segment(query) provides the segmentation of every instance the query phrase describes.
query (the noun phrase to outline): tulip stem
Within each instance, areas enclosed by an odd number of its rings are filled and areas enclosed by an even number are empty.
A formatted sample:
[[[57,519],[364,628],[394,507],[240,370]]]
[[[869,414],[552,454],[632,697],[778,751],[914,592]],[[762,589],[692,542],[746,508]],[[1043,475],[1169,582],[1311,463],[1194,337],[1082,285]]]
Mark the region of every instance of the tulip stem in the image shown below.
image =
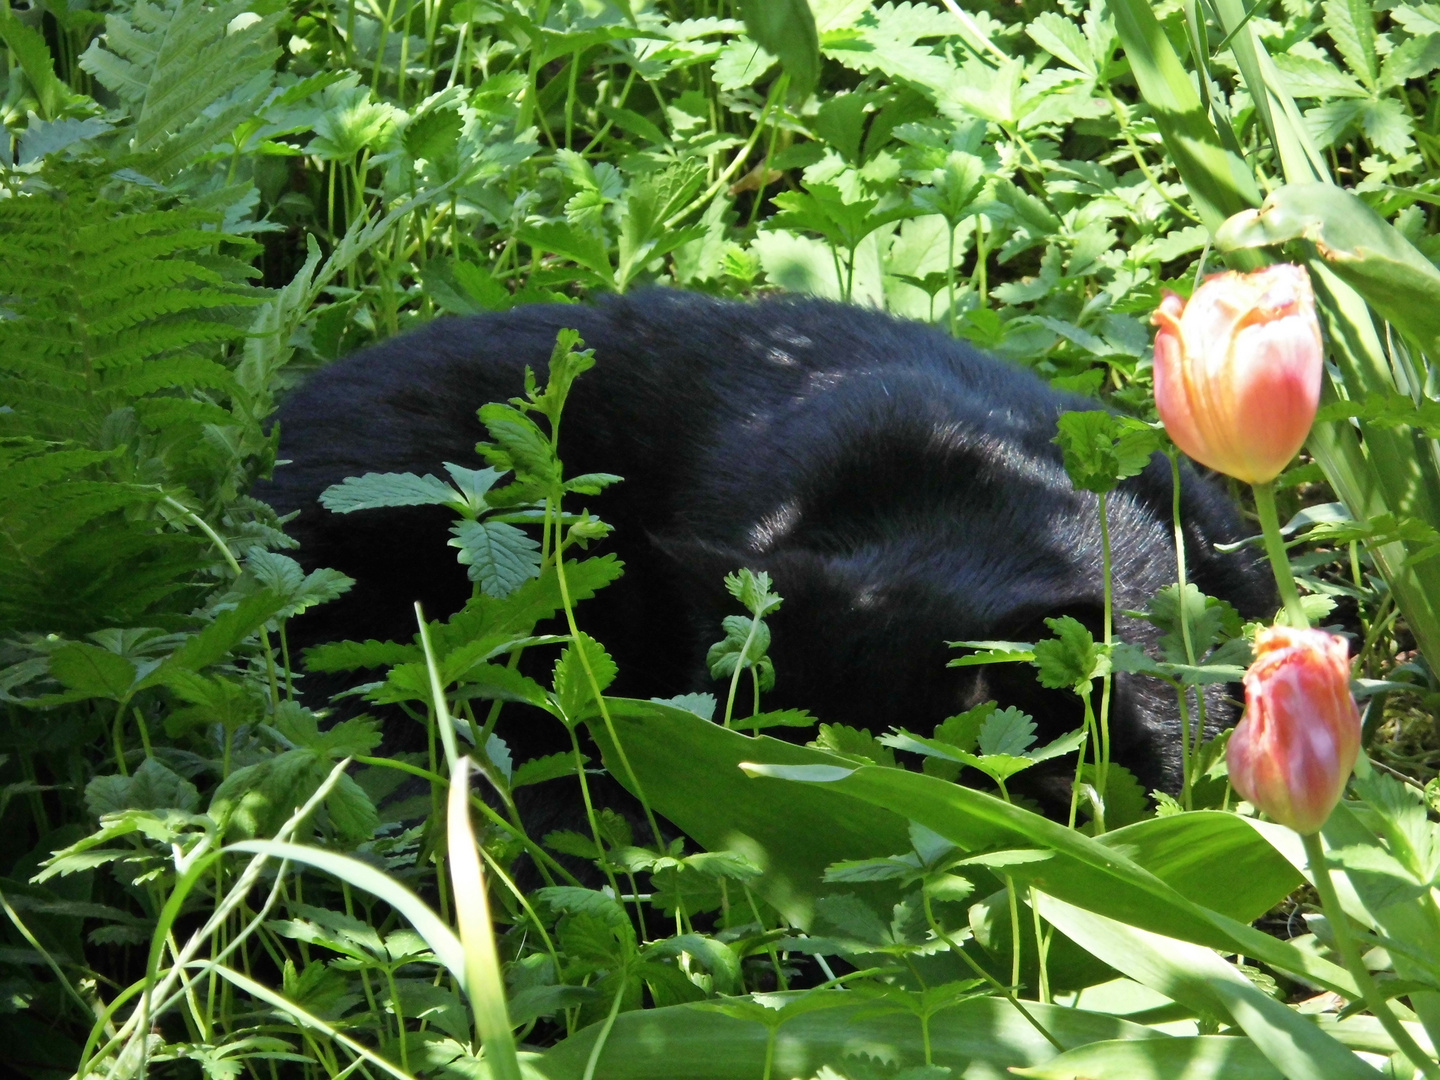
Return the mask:
[[[1440,1080],[1440,1065],[1423,1051],[1391,1009],[1366,966],[1358,944],[1352,935],[1333,883],[1320,835],[1316,832],[1301,835],[1313,881],[1328,923],[1345,966],[1353,977],[1367,1007],[1380,1023],[1397,1047],[1428,1080]]]
[[[1279,525],[1272,482],[1252,484],[1266,552],[1275,576],[1286,614],[1286,621],[1294,628],[1305,629],[1309,627],[1309,621],[1302,607]]]

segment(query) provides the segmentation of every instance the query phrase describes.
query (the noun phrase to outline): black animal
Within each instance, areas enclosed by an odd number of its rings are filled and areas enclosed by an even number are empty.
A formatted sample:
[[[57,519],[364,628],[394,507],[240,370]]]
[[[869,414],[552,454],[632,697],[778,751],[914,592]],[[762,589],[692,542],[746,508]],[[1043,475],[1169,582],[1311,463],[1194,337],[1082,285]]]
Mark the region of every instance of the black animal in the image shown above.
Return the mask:
[[[588,504],[617,529],[610,542],[626,563],[626,576],[581,609],[581,620],[613,653],[622,671],[614,692],[649,697],[714,688],[702,661],[724,614],[739,611],[721,587],[724,574],[743,566],[770,572],[785,604],[770,620],[777,681],[766,707],[806,707],[820,719],[882,731],[894,724],[925,733],[946,716],[991,697],[1034,714],[1042,741],[1079,726],[1074,696],[1040,689],[1028,665],[949,669],[947,640],[1048,637],[1043,618],[1070,613],[1098,631],[1102,606],[1101,551],[1095,497],[1072,489],[1053,440],[1060,411],[1095,407],[926,326],[861,308],[793,297],[741,303],[657,289],[584,306],[529,306],[485,317],[443,320],[335,363],[288,397],[280,411],[282,464],[257,493],[282,511],[301,511],[292,528],[306,563],[340,568],[360,582],[344,600],[318,608],[298,630],[305,639],[411,637],[416,598],[433,617],[459,608],[471,589],[447,542],[451,514],[440,508],[330,515],[315,500],[325,487],[366,471],[441,472],[442,461],[476,464],[477,406],[519,394],[526,364],[542,373],[560,328],[577,328],[597,362],[574,386],[559,446],[569,475],[604,471],[626,479]],[[1116,610],[1139,607],[1175,577],[1169,465],[1158,457],[1110,499]],[[1188,471],[1183,487],[1191,581],[1254,616],[1273,609],[1272,589],[1249,561],[1213,549],[1239,536],[1237,516],[1218,487]],[[1179,788],[1179,721],[1172,691],[1148,679],[1119,678],[1110,717],[1117,758],[1150,787]],[[1121,637],[1147,641],[1152,629],[1120,620]],[[520,757],[565,746],[520,745]]]

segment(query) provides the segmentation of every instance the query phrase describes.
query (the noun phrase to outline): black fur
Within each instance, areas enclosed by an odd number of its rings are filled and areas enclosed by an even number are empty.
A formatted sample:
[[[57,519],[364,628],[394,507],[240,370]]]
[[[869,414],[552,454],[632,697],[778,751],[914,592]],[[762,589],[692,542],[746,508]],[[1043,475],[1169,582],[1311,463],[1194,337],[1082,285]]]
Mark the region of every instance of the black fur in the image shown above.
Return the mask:
[[[584,502],[617,528],[611,544],[627,564],[626,577],[580,609],[580,622],[612,651],[622,670],[615,692],[653,697],[714,688],[702,662],[723,615],[740,611],[720,587],[723,574],[742,566],[769,571],[786,602],[770,620],[778,679],[765,707],[804,707],[821,719],[882,731],[895,724],[924,733],[946,716],[991,696],[1035,714],[1042,741],[1079,726],[1074,696],[1039,689],[1027,664],[947,670],[948,640],[1046,637],[1043,618],[1068,612],[1098,631],[1102,601],[1100,537],[1094,496],[1073,491],[1053,441],[1057,413],[1095,405],[1056,393],[1030,373],[986,356],[930,327],[857,307],[787,297],[740,304],[659,289],[584,306],[532,306],[474,319],[446,319],[333,364],[291,395],[282,406],[281,468],[256,492],[282,511],[301,510],[293,531],[306,564],[337,567],[360,581],[348,598],[316,610],[297,631],[307,640],[411,636],[416,598],[433,617],[457,609],[470,591],[446,541],[450,514],[436,509],[331,515],[315,503],[324,487],[368,471],[441,472],[442,461],[476,465],[477,406],[519,394],[525,364],[542,373],[559,328],[576,327],[598,361],[576,384],[562,427],[561,452],[568,473],[617,472],[626,482]],[[1169,465],[1158,457],[1110,498],[1116,610],[1139,607],[1174,577]],[[1217,486],[1188,472],[1183,493],[1192,581],[1255,616],[1274,604],[1268,581],[1247,561],[1213,551],[1239,534],[1237,516]],[[1116,756],[1148,786],[1179,788],[1179,724],[1172,691],[1150,680],[1120,677],[1111,710]],[[529,722],[506,734],[522,757],[553,749]],[[1119,620],[1121,638],[1150,640],[1149,625]]]

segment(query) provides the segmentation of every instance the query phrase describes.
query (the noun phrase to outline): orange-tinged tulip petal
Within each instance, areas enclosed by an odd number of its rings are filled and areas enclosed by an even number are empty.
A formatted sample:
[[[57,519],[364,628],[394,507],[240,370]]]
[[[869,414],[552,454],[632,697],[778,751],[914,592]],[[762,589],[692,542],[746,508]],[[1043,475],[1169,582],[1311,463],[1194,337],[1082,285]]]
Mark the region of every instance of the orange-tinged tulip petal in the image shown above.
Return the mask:
[[[1323,347],[1308,273],[1301,267],[1282,263],[1251,274],[1230,272],[1209,276],[1188,302],[1167,293],[1153,318],[1160,328],[1156,341],[1154,375],[1156,402],[1162,420],[1175,444],[1195,461],[1253,484],[1272,481],[1302,447],[1317,410],[1323,367]]]
[[[1358,756],[1361,737],[1360,714],[1350,690],[1348,646],[1343,638],[1320,631],[1277,626],[1260,631],[1256,643],[1256,658],[1244,677],[1246,710],[1227,747],[1230,782],[1241,796],[1276,821],[1304,834],[1319,831],[1340,799]]]

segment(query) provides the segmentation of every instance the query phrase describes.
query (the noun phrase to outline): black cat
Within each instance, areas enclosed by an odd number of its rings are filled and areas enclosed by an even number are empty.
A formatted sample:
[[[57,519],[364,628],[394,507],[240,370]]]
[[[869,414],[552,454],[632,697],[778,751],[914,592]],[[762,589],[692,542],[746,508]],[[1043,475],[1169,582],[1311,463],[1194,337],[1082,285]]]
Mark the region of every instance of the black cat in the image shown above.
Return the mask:
[[[282,466],[256,492],[283,512],[302,511],[291,528],[306,564],[336,567],[359,580],[351,594],[304,617],[296,631],[305,641],[372,637],[410,639],[417,598],[433,618],[458,609],[471,590],[447,543],[450,512],[435,508],[331,515],[315,501],[325,487],[368,471],[440,472],[443,461],[476,465],[477,406],[520,394],[526,364],[542,375],[559,329],[577,328],[597,363],[574,384],[559,445],[568,475],[610,471],[625,481],[586,503],[617,529],[609,543],[626,563],[626,576],[581,608],[581,624],[611,650],[622,672],[612,692],[649,697],[715,688],[702,662],[724,615],[739,610],[722,588],[723,574],[743,566],[770,572],[785,604],[770,620],[777,681],[764,706],[807,708],[820,719],[883,731],[894,724],[925,733],[946,716],[990,697],[1033,713],[1043,741],[1079,726],[1075,696],[1039,688],[1027,664],[949,670],[947,640],[1044,638],[1044,617],[1070,613],[1097,631],[1102,607],[1101,549],[1095,496],[1073,490],[1053,441],[1059,412],[1094,407],[932,328],[863,308],[794,297],[743,303],[656,289],[587,306],[529,306],[485,317],[442,320],[333,364],[289,396],[280,410]],[[1175,578],[1169,465],[1158,455],[1146,470],[1109,499],[1116,610],[1138,607]],[[1247,557],[1217,554],[1213,545],[1240,536],[1235,511],[1218,487],[1187,470],[1182,488],[1191,581],[1253,616],[1273,610],[1273,588]],[[1110,716],[1116,757],[1148,787],[1179,788],[1179,720],[1172,690],[1152,680],[1118,677]],[[568,745],[532,722],[505,734],[522,758]],[[1117,633],[1130,641],[1152,640],[1153,628],[1121,619]]]

